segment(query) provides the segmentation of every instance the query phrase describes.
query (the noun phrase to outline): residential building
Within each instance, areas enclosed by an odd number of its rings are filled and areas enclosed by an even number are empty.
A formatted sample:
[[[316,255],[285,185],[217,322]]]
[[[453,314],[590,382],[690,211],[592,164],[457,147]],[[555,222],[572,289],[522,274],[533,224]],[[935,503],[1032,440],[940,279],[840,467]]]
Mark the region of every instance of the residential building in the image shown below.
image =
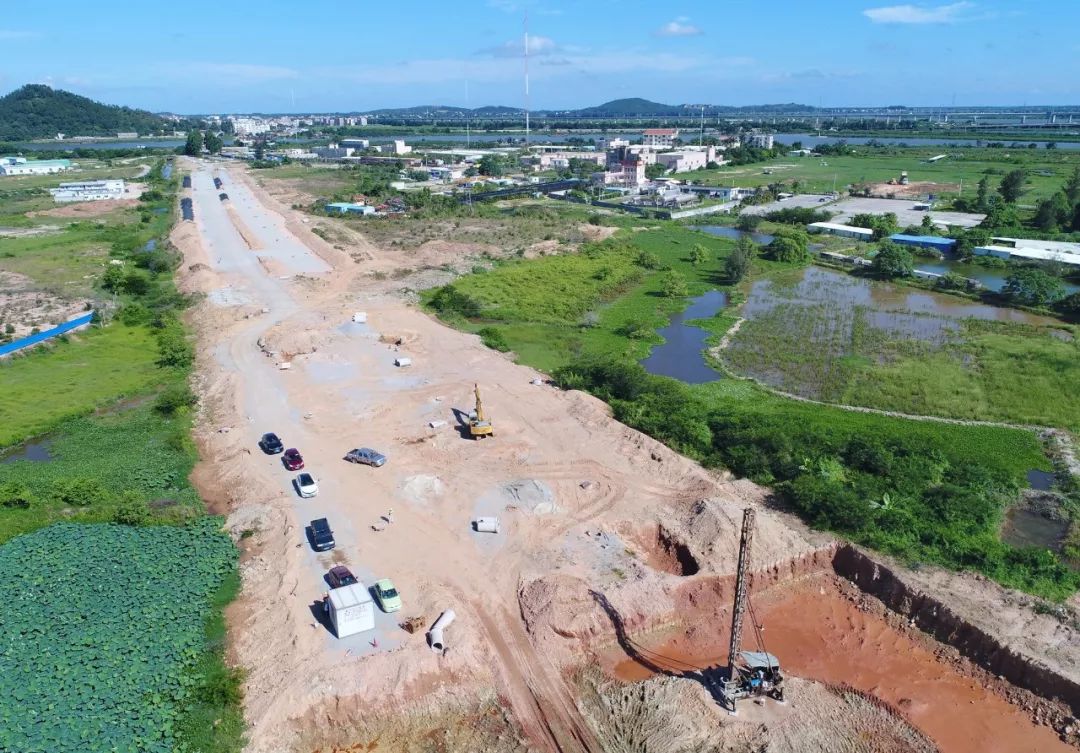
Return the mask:
[[[657,129],[646,129],[643,133],[643,145],[658,148],[669,148],[673,146],[674,139],[678,137],[679,132],[678,129],[666,128],[661,128]]]
[[[607,155],[603,152],[587,152],[561,151],[544,153],[538,156],[538,163],[541,168],[553,168],[560,169],[569,167],[572,159],[590,161],[603,168],[607,161]]]
[[[270,124],[261,118],[241,117],[232,117],[231,119],[236,134],[240,136],[262,134],[270,131]]]
[[[429,176],[430,180],[445,183],[450,183],[463,177],[466,169],[463,165],[461,166],[436,166],[428,167]]]
[[[60,202],[90,201],[114,199],[123,199],[125,191],[125,182],[121,180],[98,180],[94,181],[71,182],[61,183],[59,187],[50,190],[54,200]]]
[[[6,176],[52,174],[72,169],[71,161],[67,159],[49,160],[35,160],[29,161],[22,157],[0,157],[0,175]]]
[[[701,170],[708,162],[708,151],[686,150],[684,151],[663,151],[657,154],[657,162],[673,173],[684,173],[691,170]]]
[[[612,137],[608,138],[601,138],[596,140],[596,150],[605,152],[622,147],[630,146],[629,140],[619,137]]]
[[[872,240],[874,231],[870,229],[829,222],[815,222],[807,225],[807,230],[812,233],[824,233],[866,241]]]
[[[607,171],[594,175],[594,180],[605,185],[636,189],[648,183],[645,173],[646,164],[638,155],[627,155],[626,158],[615,164],[609,165]]]
[[[774,144],[774,136],[771,134],[754,132],[750,132],[742,135],[742,145],[748,147],[764,149],[772,149]]]

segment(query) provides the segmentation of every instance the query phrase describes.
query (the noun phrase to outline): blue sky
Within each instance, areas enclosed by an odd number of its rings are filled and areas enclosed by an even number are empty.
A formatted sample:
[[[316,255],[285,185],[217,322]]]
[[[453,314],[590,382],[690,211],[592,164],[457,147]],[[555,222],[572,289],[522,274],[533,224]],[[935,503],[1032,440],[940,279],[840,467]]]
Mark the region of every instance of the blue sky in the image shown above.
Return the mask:
[[[888,0],[772,0],[704,0],[652,2],[633,0],[404,0],[400,2],[240,2],[189,0],[177,3],[125,0],[24,2],[5,0],[9,12],[0,16],[0,90],[7,91],[26,83],[46,83],[111,103],[184,113],[342,111],[422,104],[523,104],[522,19],[529,12],[532,108],[580,108],[616,98],[638,96],[667,103],[873,105],[1080,104],[1080,1],[966,0],[907,4]]]

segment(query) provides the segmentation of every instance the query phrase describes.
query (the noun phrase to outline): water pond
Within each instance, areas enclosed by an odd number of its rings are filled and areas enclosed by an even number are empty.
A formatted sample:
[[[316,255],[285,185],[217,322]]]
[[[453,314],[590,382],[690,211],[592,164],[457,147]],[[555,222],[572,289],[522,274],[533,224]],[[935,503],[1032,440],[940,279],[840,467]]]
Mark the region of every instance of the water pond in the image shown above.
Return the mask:
[[[18,461],[39,462],[48,462],[54,459],[51,451],[52,439],[41,439],[37,441],[17,446],[8,454],[0,457],[0,464],[14,463]]]
[[[673,317],[669,325],[657,331],[666,341],[653,348],[652,352],[641,363],[649,373],[679,379],[690,384],[699,384],[720,379],[722,375],[707,364],[703,352],[706,346],[706,340],[710,333],[701,328],[687,323],[693,320],[712,317],[726,305],[726,295],[722,292],[713,290],[693,299],[686,309]]]

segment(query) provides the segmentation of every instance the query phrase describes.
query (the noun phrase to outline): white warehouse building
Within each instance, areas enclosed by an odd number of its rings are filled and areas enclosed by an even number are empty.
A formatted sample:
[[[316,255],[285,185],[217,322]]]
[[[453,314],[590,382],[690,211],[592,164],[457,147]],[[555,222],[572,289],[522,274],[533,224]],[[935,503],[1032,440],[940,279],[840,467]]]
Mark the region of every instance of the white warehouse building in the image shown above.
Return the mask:
[[[61,183],[59,187],[50,190],[54,200],[60,202],[93,201],[98,200],[123,199],[125,191],[125,182],[121,180],[98,180],[94,181],[73,182]]]
[[[872,240],[874,231],[870,229],[829,222],[816,222],[807,225],[807,230],[812,233],[820,233],[829,234],[866,241]]]
[[[47,160],[28,160],[23,157],[0,157],[0,175],[7,176],[53,174],[71,169],[71,163],[69,159]]]

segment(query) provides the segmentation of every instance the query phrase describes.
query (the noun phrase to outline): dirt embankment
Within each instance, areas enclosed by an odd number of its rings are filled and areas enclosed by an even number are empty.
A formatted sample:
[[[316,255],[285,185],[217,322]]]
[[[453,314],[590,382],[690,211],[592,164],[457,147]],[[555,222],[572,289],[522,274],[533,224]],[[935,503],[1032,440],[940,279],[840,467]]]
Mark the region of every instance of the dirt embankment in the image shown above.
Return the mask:
[[[940,642],[956,648],[961,654],[995,675],[1051,701],[1060,701],[1067,705],[1074,716],[1080,716],[1080,682],[1060,664],[1054,667],[1008,643],[1004,638],[992,634],[959,615],[939,597],[932,596],[924,590],[909,575],[902,575],[877,561],[853,546],[844,546],[837,551],[834,563],[836,572],[856,584],[862,590],[878,599],[892,611],[911,620],[914,625]],[[1058,623],[1049,630],[1070,640],[1075,633],[1069,626]],[[1001,620],[987,614],[997,622]]]

